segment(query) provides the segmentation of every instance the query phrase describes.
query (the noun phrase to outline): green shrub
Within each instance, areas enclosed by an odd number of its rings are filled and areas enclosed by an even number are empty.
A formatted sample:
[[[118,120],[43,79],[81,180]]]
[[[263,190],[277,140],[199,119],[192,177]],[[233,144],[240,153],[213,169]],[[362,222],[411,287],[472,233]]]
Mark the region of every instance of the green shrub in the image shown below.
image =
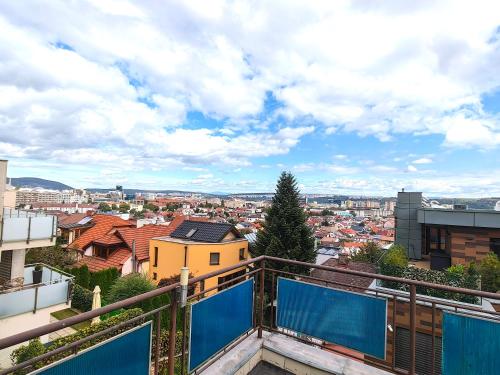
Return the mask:
[[[403,246],[399,245],[392,245],[386,252],[381,259],[381,263],[387,265],[401,267],[408,267],[408,259],[407,255],[406,250]]]
[[[83,312],[90,311],[92,307],[93,295],[92,291],[88,290],[77,284],[73,285],[72,302],[72,307],[73,307]]]
[[[90,272],[86,264],[82,266],[73,268],[66,271],[70,273],[75,276],[75,283],[87,289],[92,290],[94,289],[96,285],[99,285],[103,296],[107,294],[115,281],[120,275],[119,271],[115,268],[110,268],[106,269],[96,272]]]
[[[119,301],[151,291],[155,289],[155,287],[148,278],[138,273],[130,274],[117,279],[110,289],[106,296],[106,301],[110,304]],[[149,299],[131,307],[139,307],[146,311],[152,310],[154,306],[153,299]]]
[[[11,356],[12,364],[18,364],[47,352],[49,352],[106,329],[117,325],[140,315],[144,312],[140,309],[130,309],[118,315],[78,331],[76,333],[63,337],[57,339],[52,342],[49,347],[45,348],[38,339],[30,341],[28,346],[22,346],[14,351]],[[122,332],[126,331],[144,322],[145,320],[141,319],[136,322],[128,324],[109,333],[88,341],[78,347],[79,350],[83,350],[117,335]],[[50,364],[73,354],[73,348],[50,357],[43,361],[37,363],[35,368],[39,368]],[[23,370],[17,374],[24,374],[29,371]]]
[[[350,258],[354,261],[361,262],[377,263],[381,258],[384,253],[380,246],[377,243],[369,241],[365,245],[361,247],[359,251]]]
[[[482,290],[495,293],[500,290],[500,261],[495,253],[489,253],[485,259],[483,259],[479,266],[479,271],[481,275],[482,286]]]
[[[45,347],[38,338],[29,341],[28,345],[23,345],[16,349],[12,352],[10,357],[13,365],[21,363],[41,355],[45,353],[46,349]],[[15,372],[15,374],[24,374],[28,372],[27,370],[20,370]],[[38,363],[33,367],[36,369],[42,367],[42,363]]]
[[[480,280],[480,276],[475,265],[471,264],[468,268],[460,265],[453,266],[444,271],[429,270],[411,266],[407,267],[382,263],[380,266],[380,273],[390,276],[401,277],[406,279],[422,281],[435,284],[447,285],[461,288],[474,289],[478,289]],[[432,288],[417,286],[416,290],[418,294],[470,303],[478,303],[477,297],[469,295],[449,292]],[[405,291],[409,291],[408,285],[401,283],[384,281],[381,286]]]

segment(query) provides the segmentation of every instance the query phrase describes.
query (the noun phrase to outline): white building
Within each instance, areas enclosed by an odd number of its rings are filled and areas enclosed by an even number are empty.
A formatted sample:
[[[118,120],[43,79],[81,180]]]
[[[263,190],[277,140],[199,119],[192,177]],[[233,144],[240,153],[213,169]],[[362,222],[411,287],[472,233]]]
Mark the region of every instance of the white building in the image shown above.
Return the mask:
[[[7,161],[0,159],[0,338],[6,337],[50,323],[50,313],[67,308],[69,303],[72,277],[60,271],[44,265],[37,265],[25,266],[25,257],[27,249],[54,245],[56,240],[57,220],[55,216],[42,213],[17,210],[10,208],[4,207],[5,185],[7,166]],[[0,368],[10,364],[10,353],[17,347],[11,347],[0,351]],[[49,337],[41,336],[42,342],[47,342]]]

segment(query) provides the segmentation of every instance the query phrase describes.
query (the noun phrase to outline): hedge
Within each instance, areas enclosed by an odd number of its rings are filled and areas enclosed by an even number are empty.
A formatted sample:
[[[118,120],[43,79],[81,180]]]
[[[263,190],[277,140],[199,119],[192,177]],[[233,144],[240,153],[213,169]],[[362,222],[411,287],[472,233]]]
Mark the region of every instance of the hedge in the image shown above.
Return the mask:
[[[468,267],[458,266],[454,266],[444,271],[429,270],[410,266],[406,267],[402,267],[390,264],[382,263],[380,266],[380,273],[385,275],[406,278],[406,279],[423,281],[431,283],[478,290],[481,278],[479,273],[473,264]],[[416,290],[418,294],[470,303],[479,303],[478,298],[474,296],[464,294],[454,293],[436,289],[417,286]],[[409,291],[408,285],[402,283],[383,281],[381,286],[405,291]]]
[[[124,311],[124,312],[107,320],[94,324],[87,328],[80,330],[73,334],[59,338],[51,342],[49,346],[45,347],[38,339],[31,340],[27,346],[23,345],[12,352],[11,359],[13,365],[18,364],[45,353],[67,345],[83,338],[111,327],[138,316],[142,314],[142,310],[137,308]],[[88,341],[78,347],[80,351],[90,347],[98,343],[106,340],[143,323],[143,319],[126,325],[109,333]],[[69,350],[55,355],[37,363],[29,370],[20,370],[15,374],[25,374],[36,369],[43,367],[69,356],[73,355],[73,348]]]
[[[73,285],[72,299],[71,303],[73,307],[83,312],[90,311],[92,307],[93,297],[93,292],[77,284]]]
[[[102,295],[106,295],[115,281],[120,276],[119,271],[115,268],[110,268],[106,269],[96,272],[90,272],[87,266],[88,265],[84,265],[80,267],[76,267],[65,270],[75,276],[75,283],[87,289],[92,290],[94,289],[96,285],[99,285]]]

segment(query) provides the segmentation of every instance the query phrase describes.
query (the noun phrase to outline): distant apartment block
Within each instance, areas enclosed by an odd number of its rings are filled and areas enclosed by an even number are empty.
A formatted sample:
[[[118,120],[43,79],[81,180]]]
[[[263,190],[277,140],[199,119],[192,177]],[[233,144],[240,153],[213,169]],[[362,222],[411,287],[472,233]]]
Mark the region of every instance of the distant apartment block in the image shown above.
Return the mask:
[[[474,210],[461,206],[456,206],[451,209],[435,208],[427,207],[426,201],[421,192],[399,192],[395,214],[396,218],[396,236],[395,243],[403,245],[407,250],[410,259],[430,259],[432,269],[441,269],[458,264],[467,264],[481,261],[488,253],[493,252],[500,256],[500,211],[490,210]]]
[[[21,188],[16,191],[16,206],[22,205],[41,204],[55,204],[86,203],[88,200],[88,196],[85,191],[79,190],[66,190],[62,191],[37,188]]]

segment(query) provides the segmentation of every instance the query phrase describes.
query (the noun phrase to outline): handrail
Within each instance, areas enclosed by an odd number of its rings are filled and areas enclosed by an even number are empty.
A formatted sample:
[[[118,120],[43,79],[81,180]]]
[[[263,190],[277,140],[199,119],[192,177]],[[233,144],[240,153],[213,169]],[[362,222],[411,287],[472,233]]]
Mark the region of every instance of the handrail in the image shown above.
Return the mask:
[[[347,269],[321,265],[317,265],[305,262],[268,256],[264,256],[266,260],[282,262],[294,265],[304,266],[309,268],[313,268],[342,273],[369,278],[402,283],[410,285],[425,287],[451,292],[478,296],[486,298],[499,299],[499,295],[495,293],[481,291],[477,290],[462,288],[439,284],[435,284],[427,282],[379,274],[352,270]]]
[[[181,285],[179,282],[163,287],[107,305],[103,307],[93,310],[71,317],[7,337],[0,340],[0,350],[29,340],[76,324],[103,315],[112,311],[131,306],[145,300],[165,294],[172,291]],[[192,285],[203,280],[252,264],[267,260],[277,262],[285,263],[330,271],[383,280],[404,283],[410,285],[428,287],[458,293],[474,295],[490,298],[498,299],[498,294],[448,286],[390,276],[383,275],[328,266],[314,264],[288,259],[284,259],[263,255],[228,267],[199,276],[190,279],[187,284]]]
[[[169,292],[180,286],[180,282],[156,289],[152,291],[128,298],[124,300],[113,303],[97,309],[93,310],[55,322],[44,325],[28,331],[23,332],[1,339],[0,340],[0,350],[29,340],[73,325],[103,315],[112,311],[127,307],[143,301]],[[264,259],[264,256],[252,259],[203,275],[188,280],[190,285],[195,283],[253,263]]]
[[[42,262],[39,262],[35,263],[27,264],[23,267],[25,268],[29,267],[33,267],[37,265],[40,265],[51,270],[61,274],[68,277],[69,278],[74,279],[75,277],[75,276],[67,272],[54,267]]]

